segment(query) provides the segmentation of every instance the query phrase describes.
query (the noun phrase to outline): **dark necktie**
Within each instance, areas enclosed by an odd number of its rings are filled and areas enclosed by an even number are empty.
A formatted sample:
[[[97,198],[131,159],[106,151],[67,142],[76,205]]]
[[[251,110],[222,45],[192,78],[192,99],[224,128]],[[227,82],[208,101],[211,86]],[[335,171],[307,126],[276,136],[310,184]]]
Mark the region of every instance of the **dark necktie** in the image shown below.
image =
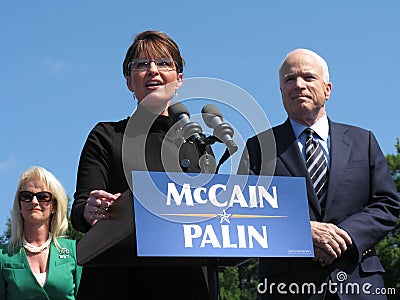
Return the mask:
[[[326,196],[326,192],[328,176],[327,160],[319,144],[313,137],[314,131],[310,128],[305,129],[306,137],[305,151],[306,159],[306,165],[308,169],[311,179],[322,209],[324,208],[324,203]]]

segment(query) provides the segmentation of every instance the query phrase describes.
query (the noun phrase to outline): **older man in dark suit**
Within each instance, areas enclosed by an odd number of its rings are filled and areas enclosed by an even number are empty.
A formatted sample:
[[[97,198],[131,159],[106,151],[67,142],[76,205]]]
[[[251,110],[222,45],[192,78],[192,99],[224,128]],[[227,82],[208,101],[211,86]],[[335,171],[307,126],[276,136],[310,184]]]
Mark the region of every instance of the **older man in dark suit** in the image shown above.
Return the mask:
[[[399,216],[400,200],[383,154],[372,132],[354,126],[333,122],[327,115],[325,105],[330,96],[332,84],[329,80],[328,67],[324,59],[314,52],[306,49],[296,49],[288,54],[279,68],[280,88],[284,106],[289,118],[283,123],[248,139],[238,170],[240,174],[306,177],[311,229],[315,255],[314,259],[304,258],[261,258],[259,265],[260,284],[259,291],[262,299],[386,299],[385,295],[378,295],[379,291],[384,285],[381,274],[384,270],[373,248],[385,235],[395,227]],[[314,155],[319,161],[311,163]]]

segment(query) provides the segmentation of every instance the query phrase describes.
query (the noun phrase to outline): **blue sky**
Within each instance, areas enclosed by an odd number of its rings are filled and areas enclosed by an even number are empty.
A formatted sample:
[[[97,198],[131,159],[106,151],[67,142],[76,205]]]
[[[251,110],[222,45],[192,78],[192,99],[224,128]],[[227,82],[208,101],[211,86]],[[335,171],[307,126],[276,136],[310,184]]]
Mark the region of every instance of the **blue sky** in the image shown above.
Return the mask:
[[[298,47],[314,50],[326,59],[329,64],[333,91],[327,106],[328,115],[335,121],[353,124],[374,131],[385,155],[395,153],[396,138],[400,137],[399,123],[400,102],[398,90],[400,44],[398,39],[400,2],[395,0],[371,1],[294,1],[158,1],[103,1],[28,1],[0,0],[0,63],[1,67],[0,94],[1,108],[0,187],[0,232],[4,231],[20,174],[31,165],[40,165],[54,173],[63,184],[69,196],[73,197],[79,156],[88,133],[98,121],[120,120],[130,115],[136,106],[122,76],[121,66],[125,53],[135,34],[148,29],[162,30],[176,40],[186,61],[185,79],[204,77],[222,80],[246,92],[259,106],[254,106],[254,117],[262,110],[272,126],[283,122],[286,117],[279,92],[277,70],[286,53]],[[242,120],[222,104],[220,110],[235,129],[234,139],[244,140],[253,134],[241,124]],[[192,114],[199,113],[202,107],[211,101],[201,99],[189,107]],[[229,173],[231,169],[228,164],[220,173]],[[223,149],[216,144],[217,158]],[[238,153],[233,155],[232,160],[237,159]]]

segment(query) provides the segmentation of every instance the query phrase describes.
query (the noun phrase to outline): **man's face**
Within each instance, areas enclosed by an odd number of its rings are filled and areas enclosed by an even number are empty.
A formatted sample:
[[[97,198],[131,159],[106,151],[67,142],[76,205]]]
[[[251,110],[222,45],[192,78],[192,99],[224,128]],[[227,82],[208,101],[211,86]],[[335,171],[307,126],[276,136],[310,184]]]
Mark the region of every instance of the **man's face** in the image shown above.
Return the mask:
[[[300,51],[296,51],[288,56],[281,68],[280,77],[280,86],[284,107],[287,112],[289,117],[298,122],[308,126],[312,124],[325,114],[325,102],[329,99],[332,86],[330,82],[325,82],[323,78],[323,68],[320,62],[314,57],[306,53]]]

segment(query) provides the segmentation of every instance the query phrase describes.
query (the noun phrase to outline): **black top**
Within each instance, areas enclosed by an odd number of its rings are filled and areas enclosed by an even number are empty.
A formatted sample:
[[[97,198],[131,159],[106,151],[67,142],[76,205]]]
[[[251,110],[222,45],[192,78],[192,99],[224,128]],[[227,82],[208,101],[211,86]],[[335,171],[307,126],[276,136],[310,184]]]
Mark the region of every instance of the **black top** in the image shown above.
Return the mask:
[[[71,213],[71,220],[74,228],[85,233],[91,228],[83,218],[83,210],[91,190],[100,189],[112,193],[122,193],[130,188],[131,170],[200,172],[199,161],[200,154],[193,143],[177,143],[174,130],[169,131],[173,124],[169,117],[163,116],[156,116],[139,105],[132,117],[116,122],[100,122],[91,131],[86,141],[80,158],[77,176],[77,183]],[[118,293],[134,296],[139,290],[146,295],[146,299],[164,298],[185,299],[208,299],[208,292],[204,275],[201,267],[190,267],[177,265],[173,267],[127,267],[121,268],[121,261],[129,261],[129,256],[134,256],[135,252],[131,249],[120,256],[118,245],[97,258],[107,260],[102,267],[84,266],[78,299],[112,299]],[[211,149],[208,145],[206,153],[213,154]]]

